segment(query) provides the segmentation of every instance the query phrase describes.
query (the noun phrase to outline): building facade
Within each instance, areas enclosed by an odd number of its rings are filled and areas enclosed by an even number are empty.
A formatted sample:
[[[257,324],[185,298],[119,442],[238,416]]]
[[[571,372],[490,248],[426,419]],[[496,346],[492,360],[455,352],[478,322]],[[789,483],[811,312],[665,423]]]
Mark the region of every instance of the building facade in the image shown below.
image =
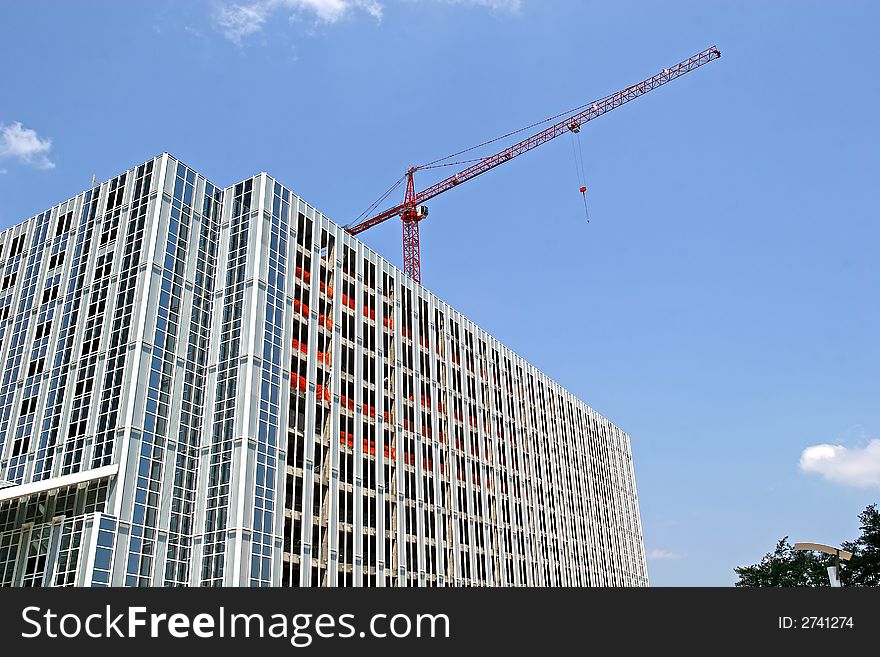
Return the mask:
[[[7,586],[459,586],[648,585],[629,436],[264,173],[222,189],[166,153],[0,233],[0,584]]]

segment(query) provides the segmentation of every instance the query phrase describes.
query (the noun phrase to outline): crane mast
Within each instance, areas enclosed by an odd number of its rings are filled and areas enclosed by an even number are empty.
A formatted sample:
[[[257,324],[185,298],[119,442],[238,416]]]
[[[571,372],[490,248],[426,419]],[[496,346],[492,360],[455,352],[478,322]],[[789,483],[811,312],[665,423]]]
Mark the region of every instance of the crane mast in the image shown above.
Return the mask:
[[[412,167],[406,172],[407,184],[403,202],[347,229],[350,234],[357,235],[395,216],[401,216],[403,235],[404,272],[417,282],[421,282],[420,259],[419,222],[427,216],[427,209],[423,203],[449,190],[513,159],[566,133],[579,131],[582,125],[595,119],[720,57],[721,53],[716,46],[712,46],[638,83],[581,107],[586,107],[523,140],[492,155],[488,156],[419,192],[415,191],[414,174],[425,166]]]

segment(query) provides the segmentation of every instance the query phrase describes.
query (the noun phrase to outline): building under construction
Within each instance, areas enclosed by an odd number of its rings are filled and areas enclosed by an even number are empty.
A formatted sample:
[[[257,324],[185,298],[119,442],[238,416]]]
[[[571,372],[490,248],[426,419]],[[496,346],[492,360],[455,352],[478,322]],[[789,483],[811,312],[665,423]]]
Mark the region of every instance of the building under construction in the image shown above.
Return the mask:
[[[647,585],[647,576],[629,439],[626,434],[265,173],[221,189],[166,153],[0,233],[0,583],[25,586],[250,585],[254,586]]]

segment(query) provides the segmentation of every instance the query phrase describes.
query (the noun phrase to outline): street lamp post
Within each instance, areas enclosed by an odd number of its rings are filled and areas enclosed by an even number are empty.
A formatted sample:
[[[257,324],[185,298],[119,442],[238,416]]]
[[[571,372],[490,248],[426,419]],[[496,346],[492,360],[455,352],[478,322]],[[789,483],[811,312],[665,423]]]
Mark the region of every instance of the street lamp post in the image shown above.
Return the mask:
[[[853,555],[852,553],[842,549],[824,544],[808,542],[799,542],[794,545],[792,549],[804,551],[818,551],[835,557],[835,565],[827,568],[831,587],[841,587],[840,572],[840,560],[849,561]]]

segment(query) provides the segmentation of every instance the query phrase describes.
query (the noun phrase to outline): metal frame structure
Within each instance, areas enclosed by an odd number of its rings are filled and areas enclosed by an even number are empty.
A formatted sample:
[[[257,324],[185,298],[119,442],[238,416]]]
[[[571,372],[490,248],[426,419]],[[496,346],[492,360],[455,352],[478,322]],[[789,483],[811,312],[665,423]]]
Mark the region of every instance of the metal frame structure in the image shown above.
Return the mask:
[[[642,586],[648,583],[631,447],[627,434],[264,172],[223,189],[166,152],[0,233],[0,370],[0,480],[12,484],[0,490],[0,586]]]

